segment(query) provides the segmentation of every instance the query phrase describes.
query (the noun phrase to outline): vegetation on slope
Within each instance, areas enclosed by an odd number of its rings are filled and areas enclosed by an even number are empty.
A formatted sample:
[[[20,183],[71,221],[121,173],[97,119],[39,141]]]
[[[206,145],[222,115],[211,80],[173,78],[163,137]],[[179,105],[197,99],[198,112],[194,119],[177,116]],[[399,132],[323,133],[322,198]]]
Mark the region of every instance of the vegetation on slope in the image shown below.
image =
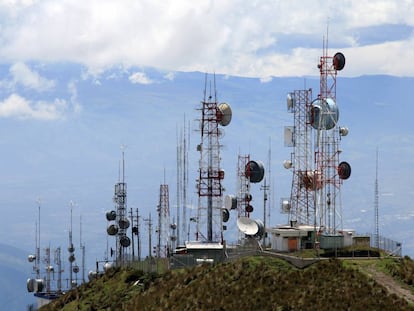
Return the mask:
[[[42,309],[47,310],[322,310],[414,310],[406,301],[393,294],[389,294],[385,288],[379,285],[371,278],[354,267],[348,267],[338,260],[324,260],[302,270],[296,269],[284,261],[269,257],[250,257],[231,262],[171,271],[157,277],[153,274],[148,275],[133,269],[114,270],[100,278],[73,291]]]

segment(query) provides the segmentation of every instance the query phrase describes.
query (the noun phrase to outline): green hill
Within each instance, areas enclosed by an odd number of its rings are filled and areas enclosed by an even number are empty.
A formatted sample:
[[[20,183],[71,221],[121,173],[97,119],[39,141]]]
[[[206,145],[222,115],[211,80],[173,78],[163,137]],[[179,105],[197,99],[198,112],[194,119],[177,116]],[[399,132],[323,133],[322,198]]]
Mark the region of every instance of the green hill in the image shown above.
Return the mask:
[[[280,259],[260,256],[251,256],[224,263],[170,271],[161,275],[151,274],[130,268],[114,269],[97,279],[69,292],[58,300],[40,309],[41,311],[51,310],[265,310],[414,310],[414,300],[412,282],[414,275],[414,265],[411,259],[376,259],[342,260],[334,259],[322,260],[304,269],[299,269]]]

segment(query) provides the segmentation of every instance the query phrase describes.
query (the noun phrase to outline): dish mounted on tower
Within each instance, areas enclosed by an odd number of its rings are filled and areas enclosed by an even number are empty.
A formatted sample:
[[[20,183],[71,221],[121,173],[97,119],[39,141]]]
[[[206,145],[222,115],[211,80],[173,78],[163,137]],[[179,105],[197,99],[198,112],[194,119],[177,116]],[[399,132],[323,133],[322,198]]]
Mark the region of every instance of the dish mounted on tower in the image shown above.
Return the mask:
[[[207,96],[207,77],[206,75],[204,97],[200,107],[201,114],[200,125],[201,141],[197,148],[200,153],[199,170],[199,175],[197,181],[198,202],[196,240],[208,242],[223,242],[222,207],[222,200],[223,188],[221,183],[224,178],[224,171],[221,167],[220,162],[220,141],[223,131],[220,127],[228,126],[231,121],[232,113],[230,106],[226,103],[218,103],[215,85],[215,75],[214,78],[214,94],[211,94],[211,86],[210,89],[210,95]],[[207,229],[204,232],[203,228]]]
[[[312,224],[318,227],[325,234],[337,234],[342,228],[342,209],[340,199],[340,189],[343,180],[348,179],[351,174],[351,166],[346,162],[339,163],[339,156],[340,152],[339,145],[341,137],[348,134],[348,128],[338,126],[339,114],[339,109],[336,102],[336,80],[337,72],[343,69],[345,65],[345,56],[339,52],[332,57],[327,55],[327,49],[324,45],[323,54],[318,65],[320,72],[320,92],[316,99],[312,100],[312,90],[298,90],[287,95],[287,110],[294,113],[294,126],[285,127],[285,145],[294,148],[290,160],[284,161],[284,168],[293,170],[292,186],[290,199],[282,199],[282,211],[289,214],[290,223],[301,224]]]

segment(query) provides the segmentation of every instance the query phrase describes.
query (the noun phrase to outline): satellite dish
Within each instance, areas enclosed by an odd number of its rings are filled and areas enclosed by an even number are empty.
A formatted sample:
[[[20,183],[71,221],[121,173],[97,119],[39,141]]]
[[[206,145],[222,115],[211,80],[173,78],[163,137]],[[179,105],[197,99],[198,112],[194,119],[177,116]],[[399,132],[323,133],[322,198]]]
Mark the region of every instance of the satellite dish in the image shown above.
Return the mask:
[[[338,52],[334,55],[333,60],[333,65],[335,69],[335,70],[339,71],[343,69],[345,65],[345,55],[340,52]]]
[[[232,111],[230,106],[226,103],[221,103],[218,105],[217,118],[218,120],[220,125],[225,126],[226,126],[231,122],[232,116]]]
[[[345,180],[349,178],[351,174],[351,167],[349,163],[345,162],[340,162],[337,169],[338,170],[338,174],[340,178],[341,179]]]
[[[228,210],[226,209],[222,209],[222,221],[224,222],[228,222],[230,214]]]
[[[260,239],[263,235],[264,233],[264,227],[263,223],[259,220],[254,220],[247,217],[239,217],[237,221],[237,225],[239,230],[243,233],[249,236],[255,237]]]
[[[314,100],[311,104],[309,119],[310,123],[313,128],[321,130],[329,130],[336,126],[339,116],[339,112],[336,102],[331,98],[324,99],[318,99]]]
[[[237,198],[233,195],[226,195],[224,201],[224,207],[228,210],[236,209],[237,207]]]
[[[116,213],[113,209],[112,211],[107,211],[106,214],[106,218],[108,221],[112,221],[116,219]]]
[[[245,171],[245,176],[253,183],[257,183],[261,182],[264,176],[264,167],[262,162],[258,161],[250,161],[246,164]]]

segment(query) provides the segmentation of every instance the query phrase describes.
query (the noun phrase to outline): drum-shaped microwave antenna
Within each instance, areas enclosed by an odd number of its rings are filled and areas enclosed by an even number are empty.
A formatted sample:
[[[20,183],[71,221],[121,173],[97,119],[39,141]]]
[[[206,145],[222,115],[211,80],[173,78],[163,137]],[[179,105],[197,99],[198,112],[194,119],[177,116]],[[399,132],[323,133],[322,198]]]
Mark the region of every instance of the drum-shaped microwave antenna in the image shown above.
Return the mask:
[[[108,221],[112,221],[116,219],[116,211],[112,210],[111,211],[107,211],[106,214],[106,218]]]
[[[113,262],[106,262],[103,267],[104,271],[106,272],[115,266]]]
[[[259,161],[255,161],[251,160],[246,164],[245,169],[245,176],[253,183],[258,183],[262,181],[264,176],[265,170],[264,172],[264,167],[263,163]]]
[[[127,248],[125,247],[129,247],[131,242],[129,237],[125,236],[122,236],[120,239],[120,243],[122,247]]]
[[[347,136],[349,132],[348,128],[346,127],[341,127],[340,126],[339,131],[340,136]]]
[[[232,117],[232,111],[230,105],[229,105],[226,103],[220,103],[217,108],[218,108],[217,114],[217,118],[219,122],[219,124],[223,126],[227,126],[231,121]]]
[[[226,195],[224,199],[224,206],[227,210],[236,209],[237,207],[237,198],[233,195]]]
[[[74,265],[72,270],[75,274],[79,272],[79,266],[78,265]]]
[[[262,222],[258,219],[254,220],[247,217],[246,217],[240,216],[237,221],[237,225],[239,230],[246,235],[256,238],[260,239],[263,235],[265,230],[264,231],[264,226]]]
[[[331,98],[324,99],[318,99],[314,100],[311,104],[309,119],[310,123],[313,128],[321,130],[329,130],[335,127],[339,117],[339,112],[336,102]]]
[[[339,164],[337,169],[339,177],[344,180],[349,178],[351,174],[351,168],[350,164],[344,161],[340,163]]]
[[[289,169],[293,167],[293,164],[291,160],[284,160],[283,163],[283,165],[285,169]]]
[[[252,213],[254,209],[252,205],[248,204],[247,206],[246,204],[245,211],[248,213]]]
[[[294,106],[295,102],[294,98],[294,94],[290,93],[287,96],[287,109],[289,112],[293,111]]]
[[[122,229],[126,229],[130,226],[130,222],[129,221],[127,218],[123,218],[119,220],[119,227]]]
[[[334,55],[333,60],[333,65],[335,69],[335,70],[339,71],[343,69],[345,65],[345,55],[340,52],[338,52]]]
[[[230,215],[229,211],[226,209],[222,209],[222,221],[224,222],[228,222]]]
[[[110,224],[112,225],[108,226],[107,231],[108,235],[111,235],[112,236],[117,234],[118,232],[118,226],[114,225],[116,224]]]

